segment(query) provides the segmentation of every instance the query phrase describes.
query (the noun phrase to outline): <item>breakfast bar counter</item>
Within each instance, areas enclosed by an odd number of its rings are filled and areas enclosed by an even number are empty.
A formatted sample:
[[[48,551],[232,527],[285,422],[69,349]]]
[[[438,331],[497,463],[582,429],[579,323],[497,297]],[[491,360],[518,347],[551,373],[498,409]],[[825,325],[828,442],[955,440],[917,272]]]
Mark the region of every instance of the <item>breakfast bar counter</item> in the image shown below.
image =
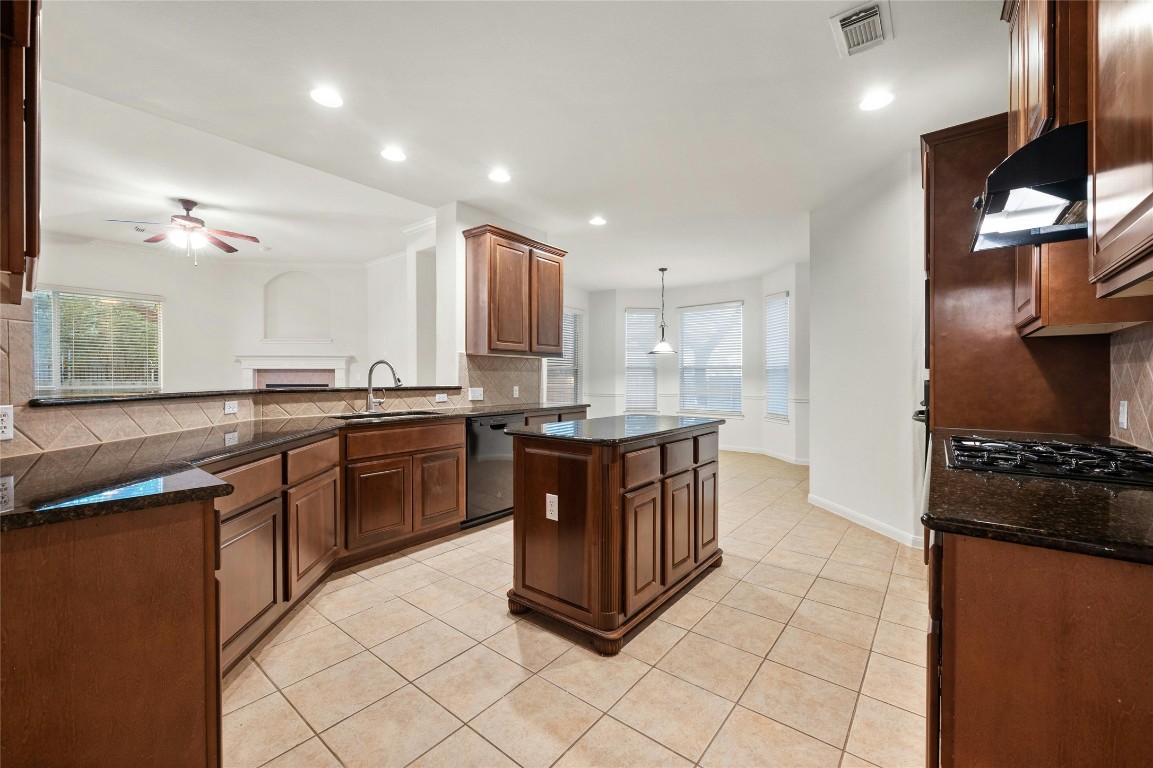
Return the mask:
[[[723,419],[670,416],[627,415],[508,429],[514,440],[514,583],[508,594],[510,612],[522,614],[534,609],[589,634],[597,650],[609,656],[620,651],[626,634],[668,601],[706,568],[720,566],[718,515],[719,428]]]

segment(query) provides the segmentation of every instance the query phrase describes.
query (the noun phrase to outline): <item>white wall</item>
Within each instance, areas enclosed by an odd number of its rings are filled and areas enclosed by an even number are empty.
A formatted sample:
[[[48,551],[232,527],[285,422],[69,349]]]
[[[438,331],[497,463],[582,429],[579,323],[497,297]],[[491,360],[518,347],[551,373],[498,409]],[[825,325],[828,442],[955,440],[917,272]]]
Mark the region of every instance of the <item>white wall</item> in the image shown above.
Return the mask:
[[[923,464],[923,430],[910,419],[920,395],[924,351],[920,348],[923,304],[921,234],[923,223],[918,154],[912,150],[884,170],[811,212],[811,350],[810,501],[909,544],[920,544],[919,502]]]
[[[365,304],[366,332],[365,357],[359,361],[364,371],[376,360],[385,359],[392,363],[404,384],[419,384],[416,372],[415,335],[412,330],[408,292],[408,275],[411,266],[404,252],[367,262],[364,284],[359,292]],[[378,382],[390,383],[391,379],[378,377]]]

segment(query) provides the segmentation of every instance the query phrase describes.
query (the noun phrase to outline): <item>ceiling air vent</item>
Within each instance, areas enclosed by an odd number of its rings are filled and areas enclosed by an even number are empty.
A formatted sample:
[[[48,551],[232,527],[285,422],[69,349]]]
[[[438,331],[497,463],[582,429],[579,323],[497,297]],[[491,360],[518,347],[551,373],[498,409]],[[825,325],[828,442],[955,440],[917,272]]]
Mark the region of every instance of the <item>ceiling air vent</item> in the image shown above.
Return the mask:
[[[857,7],[833,17],[829,20],[833,30],[839,52],[842,58],[853,55],[877,46],[892,36],[892,26],[888,2],[874,2]]]

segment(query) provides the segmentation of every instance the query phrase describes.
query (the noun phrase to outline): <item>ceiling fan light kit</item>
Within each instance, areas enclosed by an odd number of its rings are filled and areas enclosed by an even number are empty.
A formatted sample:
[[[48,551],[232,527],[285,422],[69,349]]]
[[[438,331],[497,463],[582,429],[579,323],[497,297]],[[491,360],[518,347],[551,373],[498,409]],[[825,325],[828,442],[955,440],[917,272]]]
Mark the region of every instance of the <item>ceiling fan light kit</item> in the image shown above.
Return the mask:
[[[144,243],[159,243],[167,240],[177,247],[184,249],[185,255],[192,257],[194,266],[198,266],[197,251],[210,244],[229,254],[235,253],[239,250],[219,237],[240,239],[256,243],[261,242],[257,237],[225,230],[207,228],[203,219],[192,216],[191,212],[199,203],[189,199],[178,199],[184,213],[171,216],[169,225],[164,225],[170,231],[157,234],[145,239]],[[144,224],[156,224],[152,222],[145,222],[121,220],[106,220],[121,223]]]

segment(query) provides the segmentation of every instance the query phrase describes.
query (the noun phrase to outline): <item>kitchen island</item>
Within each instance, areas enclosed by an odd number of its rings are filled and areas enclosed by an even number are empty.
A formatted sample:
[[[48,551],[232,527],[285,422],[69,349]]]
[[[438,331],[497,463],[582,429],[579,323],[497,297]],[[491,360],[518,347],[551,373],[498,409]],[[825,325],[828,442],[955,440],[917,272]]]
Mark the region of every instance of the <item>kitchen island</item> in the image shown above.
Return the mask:
[[[1073,471],[1065,477],[1042,477],[950,467],[948,445],[954,435],[969,440],[974,430],[933,429],[923,522],[932,533],[926,540],[930,569],[929,590],[927,766],[1002,765],[1145,765],[1153,748],[1153,694],[1147,681],[1153,678],[1153,611],[1148,598],[1153,592],[1153,487],[1095,481]],[[979,435],[1009,446],[1017,440],[1126,447],[1107,438],[977,430]]]
[[[718,429],[724,420],[675,416],[627,415],[506,429],[514,438],[514,583],[507,596],[511,613],[541,612],[591,635],[595,649],[608,656],[619,652],[627,634],[707,568],[721,565],[718,520]]]

